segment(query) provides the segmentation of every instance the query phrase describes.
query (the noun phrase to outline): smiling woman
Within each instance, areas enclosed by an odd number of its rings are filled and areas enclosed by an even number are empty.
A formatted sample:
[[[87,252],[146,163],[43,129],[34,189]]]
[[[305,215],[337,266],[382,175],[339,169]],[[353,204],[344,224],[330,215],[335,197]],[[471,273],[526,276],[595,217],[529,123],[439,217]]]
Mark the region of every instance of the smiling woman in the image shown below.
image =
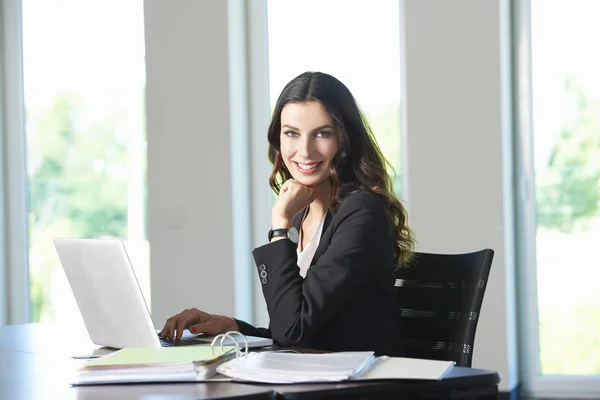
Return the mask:
[[[379,354],[398,356],[403,354],[399,309],[394,293],[394,269],[411,259],[414,243],[404,208],[393,193],[392,180],[387,172],[387,161],[381,153],[367,122],[348,88],[333,76],[318,72],[306,72],[295,78],[286,85],[278,99],[268,131],[269,157],[274,166],[269,183],[278,196],[272,210],[272,228],[268,234],[269,243],[254,250],[254,257],[270,319],[269,329],[255,327],[245,322],[224,316],[209,314],[194,308],[187,310],[168,319],[161,333],[162,337],[180,339],[184,329],[212,334],[232,330],[255,336],[272,337],[278,344],[334,351],[352,351],[371,350]]]
[[[304,103],[290,103],[283,108],[281,114],[281,132],[279,141],[281,149],[281,159],[295,181],[311,189],[316,197],[328,196],[330,189],[330,179],[332,171],[334,158],[339,148],[339,131],[333,118],[319,101],[309,101]],[[299,250],[305,249],[313,237],[317,228],[322,226],[322,217],[318,220],[314,218],[314,211],[309,217],[304,219],[299,241]],[[276,213],[272,222],[273,227],[289,225],[289,220],[280,220]],[[280,195],[286,192],[290,184],[284,183],[279,191]],[[304,277],[307,267],[299,264]],[[325,215],[324,211],[317,214]]]
[[[307,186],[315,186],[320,184],[329,177],[332,161],[339,147],[339,142],[334,120],[321,103],[314,101],[303,103],[292,103],[284,107],[281,114],[281,149],[282,157],[287,169],[291,172],[295,180]]]

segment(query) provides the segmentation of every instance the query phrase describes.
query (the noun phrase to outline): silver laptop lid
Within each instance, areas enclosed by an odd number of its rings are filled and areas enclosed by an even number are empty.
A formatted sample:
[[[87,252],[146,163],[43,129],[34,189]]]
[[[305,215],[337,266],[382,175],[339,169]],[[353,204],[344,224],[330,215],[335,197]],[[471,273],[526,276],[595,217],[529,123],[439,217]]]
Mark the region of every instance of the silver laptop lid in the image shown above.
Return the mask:
[[[157,348],[161,346],[140,288],[123,242],[117,239],[89,239],[55,238],[54,243],[90,337],[94,344],[118,348],[139,347]]]

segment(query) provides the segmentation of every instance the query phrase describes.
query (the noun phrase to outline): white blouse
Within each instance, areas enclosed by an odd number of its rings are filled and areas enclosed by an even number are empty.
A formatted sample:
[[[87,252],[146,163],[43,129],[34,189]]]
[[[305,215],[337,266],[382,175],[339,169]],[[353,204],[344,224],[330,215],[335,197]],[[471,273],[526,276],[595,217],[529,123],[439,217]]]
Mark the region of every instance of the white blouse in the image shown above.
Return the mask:
[[[300,228],[298,245],[297,249],[298,263],[299,270],[301,277],[305,279],[307,271],[310,266],[319,244],[321,237],[325,219],[326,213],[322,218],[319,225],[306,245],[302,251],[300,251],[300,243],[302,243],[302,230]]]

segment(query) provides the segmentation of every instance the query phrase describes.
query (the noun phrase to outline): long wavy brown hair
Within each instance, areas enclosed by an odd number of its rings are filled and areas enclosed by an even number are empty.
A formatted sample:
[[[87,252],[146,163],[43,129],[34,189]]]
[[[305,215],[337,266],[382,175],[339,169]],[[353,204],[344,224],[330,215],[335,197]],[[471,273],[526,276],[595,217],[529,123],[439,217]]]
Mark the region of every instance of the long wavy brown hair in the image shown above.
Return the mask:
[[[277,195],[283,183],[292,177],[281,157],[280,146],[281,113],[284,106],[290,103],[319,101],[337,122],[340,148],[333,160],[331,170],[332,197],[330,207],[331,212],[336,211],[341,201],[349,194],[357,190],[367,190],[380,195],[386,207],[394,228],[395,244],[394,258],[398,266],[406,266],[413,255],[415,242],[413,234],[407,223],[407,212],[393,192],[393,179],[388,172],[388,168],[393,171],[392,167],[383,155],[376,141],[369,125],[352,94],[345,85],[333,76],[319,72],[305,72],[295,78],[286,85],[277,101],[268,131],[269,151],[269,158],[274,167],[268,182]]]

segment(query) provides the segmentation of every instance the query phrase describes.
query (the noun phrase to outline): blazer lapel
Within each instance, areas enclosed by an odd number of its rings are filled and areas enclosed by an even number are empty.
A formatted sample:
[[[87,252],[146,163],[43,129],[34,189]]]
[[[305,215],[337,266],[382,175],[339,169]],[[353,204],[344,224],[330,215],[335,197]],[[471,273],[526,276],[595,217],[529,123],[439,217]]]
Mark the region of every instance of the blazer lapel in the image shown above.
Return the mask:
[[[333,215],[329,211],[326,215],[320,241],[314,256],[311,262],[311,266],[315,264],[317,261],[327,249],[330,243],[330,239],[331,233],[329,228],[332,227],[331,223],[333,219]]]

